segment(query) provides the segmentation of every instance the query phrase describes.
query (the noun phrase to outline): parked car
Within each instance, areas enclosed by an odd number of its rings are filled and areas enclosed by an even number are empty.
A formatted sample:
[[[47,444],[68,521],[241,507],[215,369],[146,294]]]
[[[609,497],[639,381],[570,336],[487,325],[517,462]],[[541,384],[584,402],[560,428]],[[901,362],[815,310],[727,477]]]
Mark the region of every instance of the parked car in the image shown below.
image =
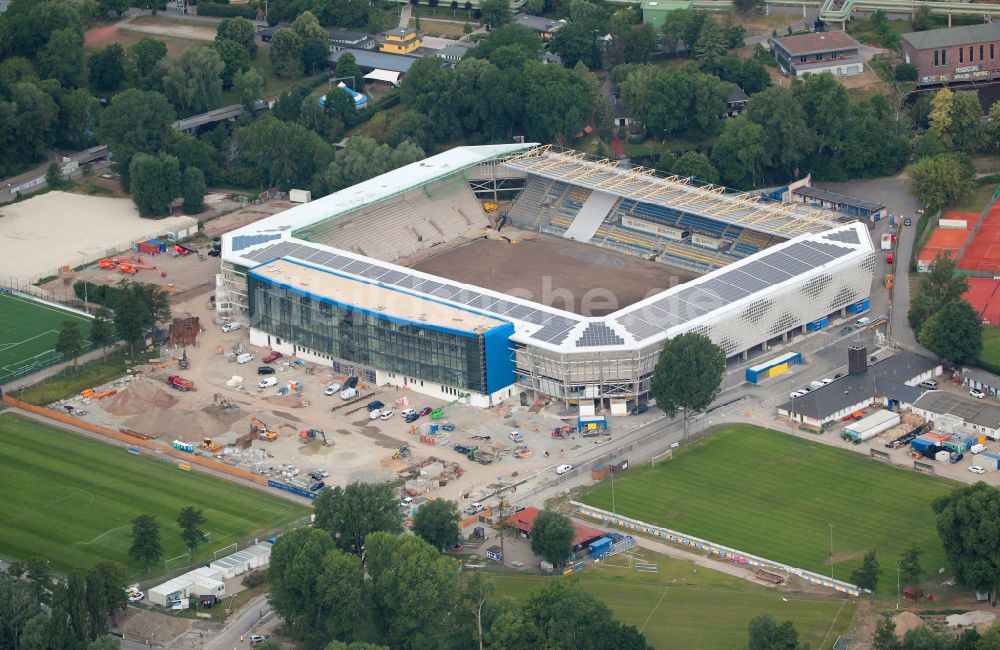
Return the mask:
[[[401,411],[401,416],[405,417],[409,417],[411,415],[417,415],[417,411],[415,409],[411,408],[406,408]]]
[[[357,376],[352,376],[347,379],[344,384],[344,388],[356,388],[359,380]]]
[[[271,376],[260,380],[258,386],[262,389],[271,387],[276,386],[278,382],[276,377]]]
[[[800,389],[793,392],[789,394],[790,399],[795,399],[806,395],[809,391]]]
[[[919,387],[929,390],[936,390],[939,385],[937,381],[931,380],[924,380],[919,383]]]
[[[405,497],[401,499],[400,506],[403,507],[411,507],[413,503],[413,498],[408,496]]]
[[[345,401],[351,400],[358,396],[357,390],[353,388],[345,388],[340,394],[341,399]]]
[[[464,445],[456,443],[453,447],[454,450],[460,454],[467,455],[471,450],[470,448]]]
[[[986,469],[981,466],[975,465],[968,467],[968,471],[969,471],[976,474],[985,474],[985,470]]]
[[[466,515],[473,515],[483,511],[485,509],[483,505],[478,502],[474,502],[468,506],[465,511]]]
[[[381,409],[386,405],[381,401],[375,400],[368,403],[367,407],[369,411],[376,411]]]
[[[419,416],[415,413],[414,413],[409,414],[404,416],[404,421],[407,423],[412,423],[418,420]]]
[[[257,375],[271,375],[275,374],[275,368],[268,366],[260,366],[257,370]]]
[[[424,417],[430,414],[431,413],[433,409],[429,407],[423,407],[418,413],[419,417]]]
[[[862,329],[868,326],[871,322],[871,318],[867,317],[863,317],[856,320],[854,324],[854,329]]]
[[[979,389],[973,388],[969,390],[969,395],[975,398],[980,399],[984,399],[986,396],[984,392]]]
[[[368,415],[370,420],[375,420],[379,418],[381,414],[382,413],[380,409],[372,409],[374,410],[370,410]]]
[[[308,474],[309,477],[315,481],[320,481],[325,477],[318,471],[313,471]]]
[[[970,448],[970,452],[973,454],[978,454],[983,452],[987,450],[987,448],[985,445],[977,443]]]
[[[910,226],[912,225],[912,221],[910,217],[906,217],[904,220],[904,226]]]
[[[325,488],[325,482],[321,481],[316,481],[308,488],[312,492],[317,492]]]
[[[380,417],[381,420],[386,421],[392,418],[394,414],[394,411],[389,410],[387,411],[382,411],[379,417]]]
[[[648,404],[641,404],[634,407],[631,411],[631,415],[637,415],[645,413],[649,410]]]
[[[516,443],[520,443],[523,442],[523,437],[517,430],[509,432],[509,439]]]
[[[327,387],[324,392],[324,395],[328,396],[332,396],[336,394],[336,393],[340,391],[341,387],[339,383],[334,383]]]
[[[238,322],[232,322],[222,325],[222,333],[228,333],[237,330],[241,329],[241,324]]]
[[[265,363],[271,363],[283,357],[282,353],[275,351],[273,351],[261,360]]]
[[[573,466],[569,464],[564,464],[558,466],[555,471],[557,475],[565,474],[573,470]]]
[[[128,602],[138,602],[144,599],[144,593],[140,591],[130,591],[128,597]]]
[[[263,643],[267,640],[267,636],[258,634],[254,634],[249,637],[249,641],[251,646],[255,646]]]

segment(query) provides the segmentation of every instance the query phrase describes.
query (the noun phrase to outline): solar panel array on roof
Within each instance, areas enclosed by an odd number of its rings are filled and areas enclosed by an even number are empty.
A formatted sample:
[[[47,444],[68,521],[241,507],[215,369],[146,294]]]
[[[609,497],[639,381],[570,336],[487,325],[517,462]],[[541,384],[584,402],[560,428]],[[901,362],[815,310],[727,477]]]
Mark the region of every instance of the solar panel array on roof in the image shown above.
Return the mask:
[[[606,324],[602,322],[592,322],[587,327],[580,337],[575,343],[576,347],[584,347],[603,346],[620,344],[624,343],[624,339]]]
[[[850,244],[860,244],[860,241],[856,231],[852,229],[829,233],[825,237],[826,239]]]
[[[232,242],[232,249],[234,252],[242,250],[246,248],[280,238],[281,234],[269,234],[265,235],[241,235],[233,237]]]

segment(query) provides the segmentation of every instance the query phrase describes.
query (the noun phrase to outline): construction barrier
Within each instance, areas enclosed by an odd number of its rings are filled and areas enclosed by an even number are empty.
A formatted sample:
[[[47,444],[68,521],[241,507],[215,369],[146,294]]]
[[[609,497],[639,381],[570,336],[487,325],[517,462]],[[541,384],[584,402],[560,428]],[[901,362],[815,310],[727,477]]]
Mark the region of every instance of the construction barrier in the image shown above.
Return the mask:
[[[73,416],[46,408],[29,404],[5,394],[2,401],[15,408],[42,416],[48,419],[81,429],[125,443],[131,448],[137,449],[142,448],[151,449],[159,453],[181,459],[185,462],[198,465],[208,469],[266,486],[269,482],[265,478],[254,474],[248,471],[230,466],[211,459],[175,450],[169,447],[155,444],[145,440],[138,440],[133,437],[112,429],[91,423]]]
[[[640,531],[653,537],[696,549],[704,554],[717,556],[728,561],[753,567],[782,571],[795,575],[812,584],[830,588],[855,597],[867,592],[856,585],[843,581],[834,579],[814,572],[750,554],[682,533],[623,516],[575,501],[570,501],[580,514],[603,522],[608,525],[617,525],[626,529]]]

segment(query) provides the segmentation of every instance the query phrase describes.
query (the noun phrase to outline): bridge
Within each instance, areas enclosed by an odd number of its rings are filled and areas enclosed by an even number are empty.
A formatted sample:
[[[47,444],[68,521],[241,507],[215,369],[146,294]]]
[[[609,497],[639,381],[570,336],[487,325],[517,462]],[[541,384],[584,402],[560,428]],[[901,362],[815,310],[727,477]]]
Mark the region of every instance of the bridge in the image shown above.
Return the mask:
[[[205,125],[235,118],[243,114],[244,108],[242,104],[236,104],[223,107],[190,117],[178,120],[173,123],[173,128],[184,133],[191,134],[198,128]],[[254,111],[266,110],[274,103],[262,100],[256,100],[254,107]]]

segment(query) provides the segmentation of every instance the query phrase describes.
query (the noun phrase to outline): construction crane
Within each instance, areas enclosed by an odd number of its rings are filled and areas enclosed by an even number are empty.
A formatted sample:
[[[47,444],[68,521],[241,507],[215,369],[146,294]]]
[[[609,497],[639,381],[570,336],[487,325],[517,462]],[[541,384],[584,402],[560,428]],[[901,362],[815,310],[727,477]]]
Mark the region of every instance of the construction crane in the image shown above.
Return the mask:
[[[272,442],[277,440],[277,434],[269,430],[266,424],[255,415],[250,422],[250,434],[257,434],[261,439]]]
[[[315,441],[318,435],[322,438],[324,447],[328,445],[324,430],[320,429],[311,428],[306,430],[300,431],[299,435],[300,439],[303,443],[309,443]]]

